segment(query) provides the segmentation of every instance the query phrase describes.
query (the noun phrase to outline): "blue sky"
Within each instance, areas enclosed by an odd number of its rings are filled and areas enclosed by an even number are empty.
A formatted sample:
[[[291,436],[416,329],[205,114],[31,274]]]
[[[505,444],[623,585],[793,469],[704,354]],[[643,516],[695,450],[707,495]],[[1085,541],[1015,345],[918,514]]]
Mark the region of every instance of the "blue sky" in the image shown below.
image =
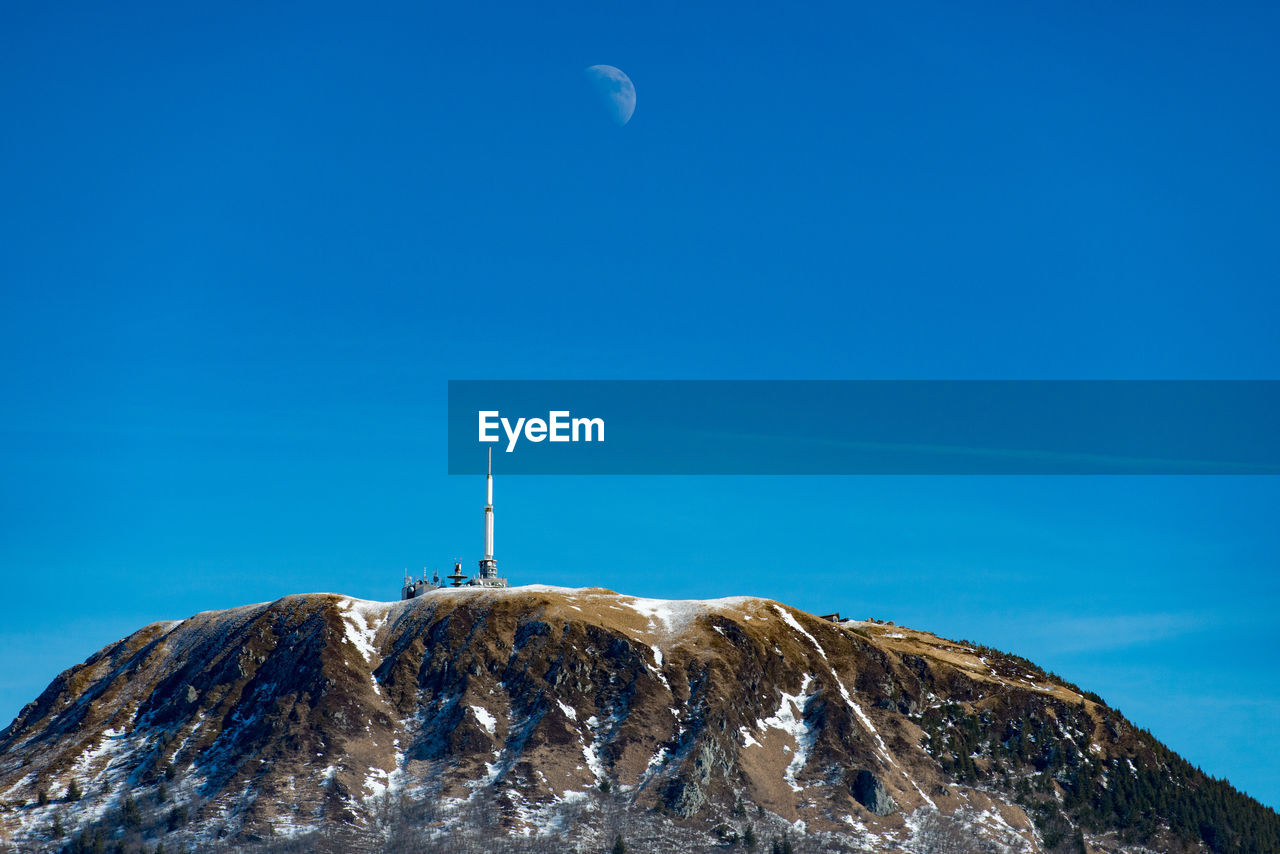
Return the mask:
[[[0,578],[9,594],[1,628],[0,717],[8,719],[61,669],[146,622],[303,591],[332,590],[370,598],[394,596],[402,569],[478,558],[483,484],[445,474],[445,382],[464,378],[1280,378],[1276,233],[1280,222],[1280,63],[1274,53],[1280,10],[1252,5],[1038,4],[749,7],[708,4],[390,6],[371,13],[337,6],[265,4],[195,8],[19,3],[0,10]],[[1016,651],[1102,695],[1204,769],[1280,806],[1280,673],[1275,662],[1279,486],[1274,478],[523,478],[498,481],[499,566],[515,580],[604,587],[660,597],[762,594],[812,610],[875,616]],[[582,69],[597,63],[623,68],[638,90],[633,120],[618,128],[585,93]]]

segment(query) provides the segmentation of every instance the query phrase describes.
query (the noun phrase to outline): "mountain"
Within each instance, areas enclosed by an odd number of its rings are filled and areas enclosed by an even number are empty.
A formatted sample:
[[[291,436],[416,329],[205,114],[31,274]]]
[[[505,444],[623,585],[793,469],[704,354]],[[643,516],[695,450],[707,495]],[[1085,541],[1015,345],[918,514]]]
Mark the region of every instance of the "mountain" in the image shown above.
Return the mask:
[[[1101,700],[1015,656],[878,621],[832,622],[763,598],[669,601],[637,598],[603,590],[528,586],[503,590],[447,589],[392,604],[325,594],[303,595],[147,626],[61,674],[0,733],[0,842],[15,850],[318,850],[491,851],[714,850],[751,843],[756,851],[1280,851],[1280,816],[1186,763]]]

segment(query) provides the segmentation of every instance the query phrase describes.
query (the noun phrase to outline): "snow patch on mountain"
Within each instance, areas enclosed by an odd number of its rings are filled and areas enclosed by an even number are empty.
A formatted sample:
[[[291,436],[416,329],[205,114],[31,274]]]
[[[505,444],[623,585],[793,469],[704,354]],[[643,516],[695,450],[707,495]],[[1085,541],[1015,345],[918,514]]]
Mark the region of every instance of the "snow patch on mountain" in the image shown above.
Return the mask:
[[[470,705],[469,707],[479,723],[490,735],[494,734],[496,730],[496,718],[486,709],[480,706],[474,705]]]
[[[670,600],[624,597],[620,601],[647,619],[651,629],[658,629],[656,621],[660,622],[663,630],[670,634],[678,633],[699,617],[709,613],[737,609],[746,603],[754,600],[750,597],[730,597],[706,600]]]
[[[773,728],[781,730],[792,737],[796,745],[792,759],[784,773],[784,779],[793,791],[801,791],[802,787],[797,784],[796,776],[803,768],[806,763],[816,735],[803,716],[804,709],[812,696],[808,689],[813,680],[811,675],[806,673],[803,677],[799,693],[794,695],[783,692],[777,712],[773,715],[757,722],[757,729]]]
[[[791,628],[803,635],[816,649],[824,660],[828,659],[825,651],[815,638],[806,630],[801,625],[789,612],[779,605],[774,605],[773,608]]]
[[[385,603],[373,603],[361,601],[357,606],[357,600],[345,599],[341,603],[346,638],[359,650],[366,662],[371,662],[376,653],[375,638],[378,630],[386,620]],[[370,605],[380,605],[384,608],[369,608]],[[374,621],[370,624],[370,616]]]

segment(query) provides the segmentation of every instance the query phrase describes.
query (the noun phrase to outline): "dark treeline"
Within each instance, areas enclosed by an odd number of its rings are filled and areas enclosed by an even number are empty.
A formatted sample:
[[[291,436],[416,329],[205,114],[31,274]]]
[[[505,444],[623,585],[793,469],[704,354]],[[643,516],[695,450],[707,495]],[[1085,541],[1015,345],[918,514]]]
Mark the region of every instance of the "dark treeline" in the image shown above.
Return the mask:
[[[1084,707],[1047,699],[1040,702],[1003,705],[974,714],[955,703],[932,709],[921,716],[925,747],[958,783],[993,786],[1012,795],[1028,811],[1049,849],[1084,851],[1083,834],[1115,833],[1122,842],[1143,844],[1159,850],[1204,848],[1223,854],[1280,851],[1280,815],[1233,788],[1227,781],[1211,778],[1158,742],[1149,732],[1135,728],[1109,708],[1100,722],[1093,719]],[[1090,748],[1095,727],[1100,724],[1114,738],[1123,734],[1130,756],[1104,758]]]

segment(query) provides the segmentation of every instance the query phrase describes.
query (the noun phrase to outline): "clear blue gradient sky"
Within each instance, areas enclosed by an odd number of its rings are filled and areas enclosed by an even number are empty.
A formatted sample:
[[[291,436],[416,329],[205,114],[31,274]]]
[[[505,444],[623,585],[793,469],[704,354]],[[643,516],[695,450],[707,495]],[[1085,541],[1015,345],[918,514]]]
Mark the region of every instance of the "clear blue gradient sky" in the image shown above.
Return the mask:
[[[0,581],[0,717],[7,721],[61,670],[144,623],[311,590],[392,599],[402,570],[479,557],[483,483],[445,475],[445,382],[451,378],[1279,378],[1280,9],[1262,4],[835,4],[792,9],[707,4],[386,6],[374,12],[316,4],[8,4],[0,9]],[[769,596],[809,609],[883,618],[1016,651],[1098,693],[1188,758],[1274,806],[1280,805],[1280,665],[1276,665],[1280,484],[1275,478],[498,478],[497,559],[514,581],[603,586],[658,597]],[[585,95],[583,68],[602,62],[625,70],[638,89],[635,117],[620,129]]]

